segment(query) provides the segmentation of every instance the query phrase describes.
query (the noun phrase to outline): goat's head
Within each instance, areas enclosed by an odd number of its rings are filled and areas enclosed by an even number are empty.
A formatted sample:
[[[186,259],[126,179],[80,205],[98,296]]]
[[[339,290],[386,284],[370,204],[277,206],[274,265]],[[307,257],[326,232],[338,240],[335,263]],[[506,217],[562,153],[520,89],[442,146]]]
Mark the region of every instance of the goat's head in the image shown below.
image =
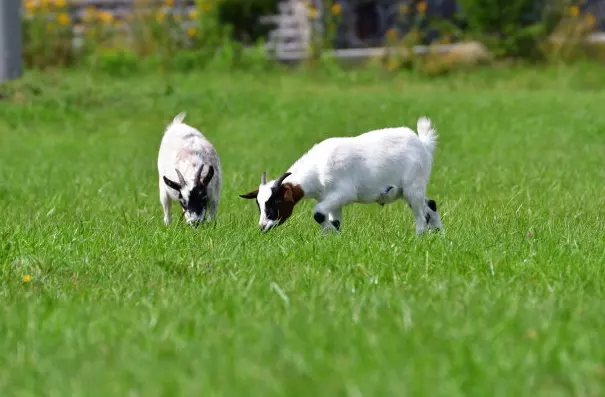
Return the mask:
[[[263,172],[259,188],[248,193],[239,196],[246,199],[255,199],[260,212],[259,227],[263,233],[272,228],[284,223],[292,214],[294,206],[304,195],[304,193],[299,185],[294,185],[291,183],[282,183],[292,173],[286,172],[277,179],[267,182],[266,177],[266,172]]]
[[[193,180],[188,184],[179,170],[175,169],[179,182],[172,181],[165,176],[163,178],[166,185],[178,192],[178,200],[183,210],[187,224],[194,226],[198,226],[200,222],[205,220],[208,198],[207,191],[207,187],[214,174],[214,167],[211,165],[203,179],[200,177],[204,168],[204,163],[195,172]]]

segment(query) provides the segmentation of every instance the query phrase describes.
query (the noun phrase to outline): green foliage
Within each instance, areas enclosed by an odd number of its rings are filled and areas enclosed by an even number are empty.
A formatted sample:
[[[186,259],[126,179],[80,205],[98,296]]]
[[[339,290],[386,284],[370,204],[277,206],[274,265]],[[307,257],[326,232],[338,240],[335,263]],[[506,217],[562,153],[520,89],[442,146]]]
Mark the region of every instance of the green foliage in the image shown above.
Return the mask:
[[[140,61],[136,54],[130,51],[122,49],[108,49],[91,57],[92,61],[91,66],[95,69],[114,76],[126,76],[131,75],[139,71],[141,67]]]
[[[227,24],[233,27],[232,38],[245,43],[253,43],[262,37],[266,37],[272,26],[260,24],[258,20],[260,16],[278,14],[277,6],[278,0],[222,0],[218,5],[219,12],[218,17],[219,21],[223,24]]]
[[[183,50],[176,53],[172,58],[172,62],[170,66],[170,69],[184,72],[202,68],[208,63],[208,58],[202,51],[198,50]]]
[[[197,0],[195,9],[187,12],[176,2],[151,3],[145,0],[135,1],[132,13],[117,18],[109,11],[91,7],[84,9],[81,22],[72,20],[68,3],[63,0],[41,3],[29,0],[25,4],[23,24],[24,60],[28,68],[40,68],[85,64],[108,73],[121,75],[154,67],[162,71],[173,70],[187,71],[204,68],[250,69],[261,70],[275,66],[263,56],[262,43],[265,32],[258,23],[258,18],[276,11],[275,0]],[[477,39],[487,44],[496,57],[514,57],[534,60],[540,58],[552,61],[579,58],[578,54],[601,58],[604,51],[600,48],[587,51],[580,44],[583,37],[595,27],[595,15],[580,15],[579,7],[574,6],[567,11],[568,0],[542,0],[546,7],[531,0],[461,0],[471,29],[465,31],[448,22],[427,17],[427,4],[423,1],[400,5],[399,22],[411,26],[411,30],[403,36],[394,28],[387,31],[385,41],[388,49],[381,66],[389,72],[398,72],[406,68],[417,69],[435,75],[448,73],[466,61],[466,55],[445,55],[441,60],[439,54],[429,51],[430,56],[414,54],[410,49],[424,40],[427,28],[441,32],[443,37],[430,44],[448,44],[455,38]],[[309,17],[315,28],[319,17],[324,28],[323,34],[313,29],[309,51],[310,57],[303,65],[312,69],[319,67],[334,75],[340,73],[341,64],[332,59],[319,59],[332,47],[337,29],[342,20],[342,7],[335,0],[324,0],[322,11],[309,6]],[[76,22],[79,32],[79,47],[72,46]],[[543,10],[535,23],[523,21],[539,10]],[[551,43],[553,32],[564,39],[562,45]],[[140,65],[134,65],[135,55]]]
[[[539,2],[532,0],[459,0],[464,10],[464,17],[468,22],[471,34],[483,41],[489,46],[496,56],[519,57],[533,59],[541,57],[539,46],[555,28],[562,16],[563,4],[566,0],[543,0]]]
[[[30,0],[24,3],[24,11],[21,27],[21,32],[23,44],[22,55],[25,66],[41,68],[72,65],[76,62],[77,56],[72,45],[73,36],[72,23],[66,4],[57,5],[53,3],[42,5]]]

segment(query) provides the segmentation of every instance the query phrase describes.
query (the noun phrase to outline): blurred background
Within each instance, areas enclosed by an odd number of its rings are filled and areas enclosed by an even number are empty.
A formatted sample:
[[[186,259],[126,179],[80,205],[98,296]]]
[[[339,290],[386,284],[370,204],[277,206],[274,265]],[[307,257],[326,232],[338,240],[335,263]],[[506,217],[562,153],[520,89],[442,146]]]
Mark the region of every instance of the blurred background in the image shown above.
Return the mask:
[[[21,9],[23,65],[28,68],[45,68],[58,66],[84,64],[117,72],[140,68],[145,61],[154,67],[187,70],[219,61],[224,67],[248,66],[270,60],[285,62],[320,59],[323,54],[342,59],[377,59],[390,71],[417,65],[417,55],[423,54],[423,68],[432,73],[442,73],[463,64],[474,64],[504,59],[569,61],[584,57],[605,58],[605,0],[264,0],[23,0]]]

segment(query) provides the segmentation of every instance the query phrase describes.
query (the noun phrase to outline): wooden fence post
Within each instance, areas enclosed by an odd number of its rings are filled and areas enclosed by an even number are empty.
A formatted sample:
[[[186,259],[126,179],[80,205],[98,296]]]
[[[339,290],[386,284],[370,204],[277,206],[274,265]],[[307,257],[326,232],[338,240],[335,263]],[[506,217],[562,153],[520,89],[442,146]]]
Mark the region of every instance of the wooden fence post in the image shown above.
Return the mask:
[[[21,16],[20,14],[21,0],[0,0],[0,83],[7,80],[15,79],[21,76],[22,72],[21,25]]]

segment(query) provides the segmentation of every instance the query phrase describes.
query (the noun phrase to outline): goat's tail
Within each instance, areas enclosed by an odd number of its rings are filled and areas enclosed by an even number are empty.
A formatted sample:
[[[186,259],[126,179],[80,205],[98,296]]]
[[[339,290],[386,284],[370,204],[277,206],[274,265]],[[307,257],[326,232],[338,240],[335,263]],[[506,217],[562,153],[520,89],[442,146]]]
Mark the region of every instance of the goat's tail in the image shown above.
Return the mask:
[[[174,118],[171,124],[181,124],[185,118],[186,116],[186,112],[182,112],[178,114],[174,117]]]
[[[431,121],[428,117],[420,117],[417,122],[417,130],[419,138],[428,151],[432,154],[436,146],[437,142],[437,133]]]

